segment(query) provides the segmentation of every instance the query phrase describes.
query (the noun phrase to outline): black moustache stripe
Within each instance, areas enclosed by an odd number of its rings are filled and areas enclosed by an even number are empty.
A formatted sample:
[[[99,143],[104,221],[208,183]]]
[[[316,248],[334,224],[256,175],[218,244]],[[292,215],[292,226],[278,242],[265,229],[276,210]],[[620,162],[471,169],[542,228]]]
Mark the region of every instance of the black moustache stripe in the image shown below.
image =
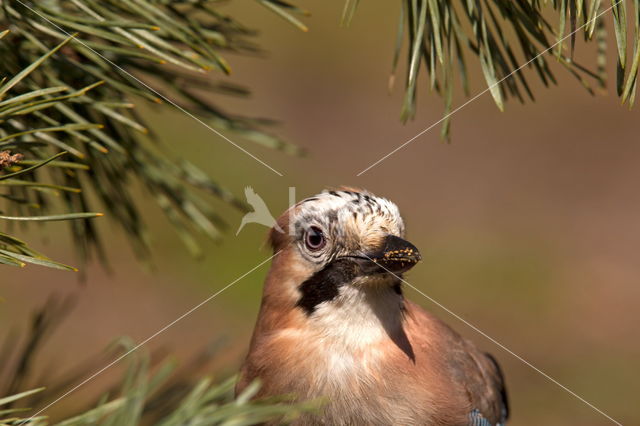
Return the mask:
[[[359,267],[353,260],[344,258],[339,258],[325,266],[324,268],[317,272],[299,286],[301,296],[296,305],[304,310],[307,315],[311,315],[319,304],[335,299],[339,294],[339,288],[353,281],[358,276]]]

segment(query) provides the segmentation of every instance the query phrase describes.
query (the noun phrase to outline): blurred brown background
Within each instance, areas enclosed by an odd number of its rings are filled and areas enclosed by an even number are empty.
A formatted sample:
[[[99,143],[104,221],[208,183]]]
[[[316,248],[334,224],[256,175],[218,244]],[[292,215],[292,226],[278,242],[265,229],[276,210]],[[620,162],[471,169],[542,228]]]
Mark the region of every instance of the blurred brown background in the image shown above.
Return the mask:
[[[330,186],[344,184],[361,187],[396,201],[404,215],[410,240],[425,254],[425,261],[409,274],[407,280],[623,424],[640,424],[637,402],[640,391],[638,312],[640,265],[639,112],[620,105],[612,87],[592,98],[567,72],[555,67],[560,86],[545,90],[527,70],[538,101],[522,106],[511,101],[500,114],[488,93],[453,116],[452,143],[442,143],[437,127],[358,178],[356,174],[443,116],[441,100],[421,83],[417,118],[406,126],[399,123],[402,81],[390,96],[387,90],[398,12],[397,3],[362,2],[351,28],[339,28],[342,2],[303,1],[312,14],[309,33],[302,33],[253,2],[234,2],[226,10],[261,32],[258,42],[269,53],[263,58],[228,56],[234,72],[226,81],[245,84],[252,89],[252,99],[219,99],[227,110],[282,120],[274,131],[308,150],[307,158],[295,158],[241,141],[241,145],[286,175],[280,177],[182,114],[148,110],[146,115],[166,145],[178,155],[189,158],[241,197],[245,186],[252,185],[277,215],[287,207],[288,187],[295,186],[300,199]],[[269,256],[263,245],[266,229],[250,224],[234,238],[242,214],[220,205],[231,226],[221,245],[204,241],[207,254],[203,261],[192,260],[151,200],[140,194],[152,232],[156,272],[146,273],[135,260],[120,230],[114,233],[107,219],[102,222],[114,274],[110,277],[97,265],[89,266],[86,286],[78,284],[77,275],[31,266],[21,270],[2,267],[0,321],[4,329],[25,324],[25,318],[51,294],[78,294],[79,304],[53,336],[38,360],[43,367],[53,363],[69,367],[100,352],[119,335],[144,339]],[[219,362],[221,371],[233,372],[244,355],[258,308],[266,266],[254,272],[155,339],[149,347],[166,347],[180,360],[220,334],[230,337]],[[511,425],[606,425],[610,421],[415,292],[408,290],[407,295],[497,356],[506,372],[513,413]],[[46,227],[21,234],[57,260],[76,263],[64,223],[54,223]],[[77,391],[50,411],[55,414],[77,405],[100,387],[97,381]],[[472,94],[485,89],[478,64],[473,62]],[[588,64],[594,47],[577,42],[576,57]],[[466,100],[458,94],[455,106]]]

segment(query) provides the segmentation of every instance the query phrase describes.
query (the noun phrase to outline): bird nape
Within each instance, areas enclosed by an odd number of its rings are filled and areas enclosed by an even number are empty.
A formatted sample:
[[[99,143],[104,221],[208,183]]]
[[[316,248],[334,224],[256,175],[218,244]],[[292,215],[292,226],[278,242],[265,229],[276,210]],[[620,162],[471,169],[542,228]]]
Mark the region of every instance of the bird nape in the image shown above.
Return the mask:
[[[479,426],[504,425],[508,415],[508,406],[502,373],[496,361],[434,316],[404,297],[402,290],[402,275],[422,259],[417,248],[404,239],[405,228],[397,206],[390,201],[362,190],[345,188],[325,192],[299,202],[284,213],[270,233],[270,242],[276,254],[264,285],[261,307],[247,357],[241,370],[237,393],[257,378],[263,384],[255,398],[290,394],[300,401],[318,399],[324,401],[317,412],[302,415],[294,424],[369,425],[468,425]]]

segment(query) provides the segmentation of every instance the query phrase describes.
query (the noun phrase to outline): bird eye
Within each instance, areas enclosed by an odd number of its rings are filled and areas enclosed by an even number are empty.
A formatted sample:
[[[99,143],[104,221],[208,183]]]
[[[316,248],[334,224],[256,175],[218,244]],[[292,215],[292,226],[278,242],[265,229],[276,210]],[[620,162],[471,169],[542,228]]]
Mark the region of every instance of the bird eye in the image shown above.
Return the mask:
[[[312,251],[316,251],[322,249],[326,244],[326,239],[321,229],[315,226],[311,226],[307,232],[305,236],[305,244],[308,249]]]

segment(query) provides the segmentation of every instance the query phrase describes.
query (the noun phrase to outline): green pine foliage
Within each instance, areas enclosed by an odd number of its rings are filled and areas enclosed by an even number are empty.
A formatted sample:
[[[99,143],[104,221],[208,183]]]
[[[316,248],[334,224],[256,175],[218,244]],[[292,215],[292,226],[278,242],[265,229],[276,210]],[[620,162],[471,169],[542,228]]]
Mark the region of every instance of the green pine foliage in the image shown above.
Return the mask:
[[[235,19],[220,13],[218,1],[120,0],[97,1],[93,0],[0,0],[0,153],[19,153],[23,159],[2,164],[0,222],[70,220],[71,232],[82,263],[93,256],[102,261],[106,258],[94,220],[100,210],[126,232],[138,256],[145,259],[149,252],[143,218],[130,189],[137,181],[155,199],[193,254],[200,254],[195,235],[203,234],[213,239],[219,239],[226,222],[217,214],[210,197],[245,211],[246,205],[221,185],[186,160],[169,156],[133,107],[144,102],[159,108],[177,108],[192,114],[203,124],[232,137],[250,141],[297,155],[297,148],[265,130],[264,120],[227,113],[210,99],[247,95],[247,89],[215,80],[215,73],[228,74],[231,68],[224,58],[225,52],[250,53],[258,49],[252,41],[255,33]],[[51,260],[8,233],[0,233],[0,263],[16,266],[32,263],[66,269],[75,269]],[[262,4],[302,29],[307,29],[295,16],[305,12],[282,1],[258,0]],[[213,94],[205,99],[199,91]]]
[[[129,339],[120,338],[102,354],[93,354],[69,371],[62,373],[50,368],[42,371],[42,351],[53,332],[57,329],[75,304],[75,300],[51,298],[34,315],[25,329],[13,329],[0,345],[0,426],[11,425],[39,426],[142,425],[173,426],[194,425],[250,425],[273,421],[288,423],[304,412],[316,410],[322,402],[294,403],[287,397],[252,400],[260,386],[258,382],[252,384],[234,399],[235,376],[219,382],[207,377],[223,343],[218,339],[180,366],[171,359],[167,359],[162,351],[148,353]],[[72,398],[85,391],[86,387],[74,387],[89,381],[98,373],[108,374],[105,365],[114,370],[125,367],[120,378],[115,377],[98,398],[81,412],[69,415],[63,420],[52,422],[48,417],[48,409],[63,397]]]
[[[16,405],[47,390],[43,388],[37,388],[0,398],[0,426],[93,426],[98,425],[109,426],[149,424],[160,426],[208,426],[212,425],[239,426],[261,424],[271,421],[275,421],[286,424],[294,420],[303,412],[317,409],[316,403],[295,404],[285,398],[262,400],[252,400],[259,389],[260,384],[255,382],[234,399],[233,393],[235,377],[216,384],[209,378],[205,377],[185,387],[165,386],[175,366],[171,363],[167,362],[159,366],[155,372],[150,371],[150,361],[148,355],[137,352],[128,359],[129,367],[120,381],[121,388],[115,390],[115,398],[106,394],[91,408],[84,412],[56,422],[51,422],[46,415],[33,415],[30,407]]]
[[[599,0],[446,0],[402,0],[390,84],[393,85],[404,45],[406,44],[405,96],[401,114],[402,121],[415,117],[418,79],[421,70],[427,74],[429,90],[437,92],[444,99],[445,111],[442,128],[442,137],[449,137],[454,88],[459,85],[466,96],[470,98],[468,56],[475,57],[496,106],[502,111],[506,100],[514,98],[521,102],[534,99],[527,71],[531,69],[545,86],[557,83],[549,62],[555,61],[577,79],[591,94],[595,93],[592,86],[603,87],[607,78],[604,73],[607,29],[604,21],[609,21],[614,31],[617,56],[616,88],[622,102],[633,106],[637,85],[638,67],[640,63],[640,0],[613,0],[606,2]],[[573,56],[577,35],[588,41],[596,41],[597,64],[593,67],[582,64]],[[353,19],[359,0],[346,0],[342,22],[347,24]],[[550,21],[551,11],[558,15],[556,26]],[[633,39],[632,45],[627,46],[627,38]],[[630,9],[632,18],[627,18]]]

